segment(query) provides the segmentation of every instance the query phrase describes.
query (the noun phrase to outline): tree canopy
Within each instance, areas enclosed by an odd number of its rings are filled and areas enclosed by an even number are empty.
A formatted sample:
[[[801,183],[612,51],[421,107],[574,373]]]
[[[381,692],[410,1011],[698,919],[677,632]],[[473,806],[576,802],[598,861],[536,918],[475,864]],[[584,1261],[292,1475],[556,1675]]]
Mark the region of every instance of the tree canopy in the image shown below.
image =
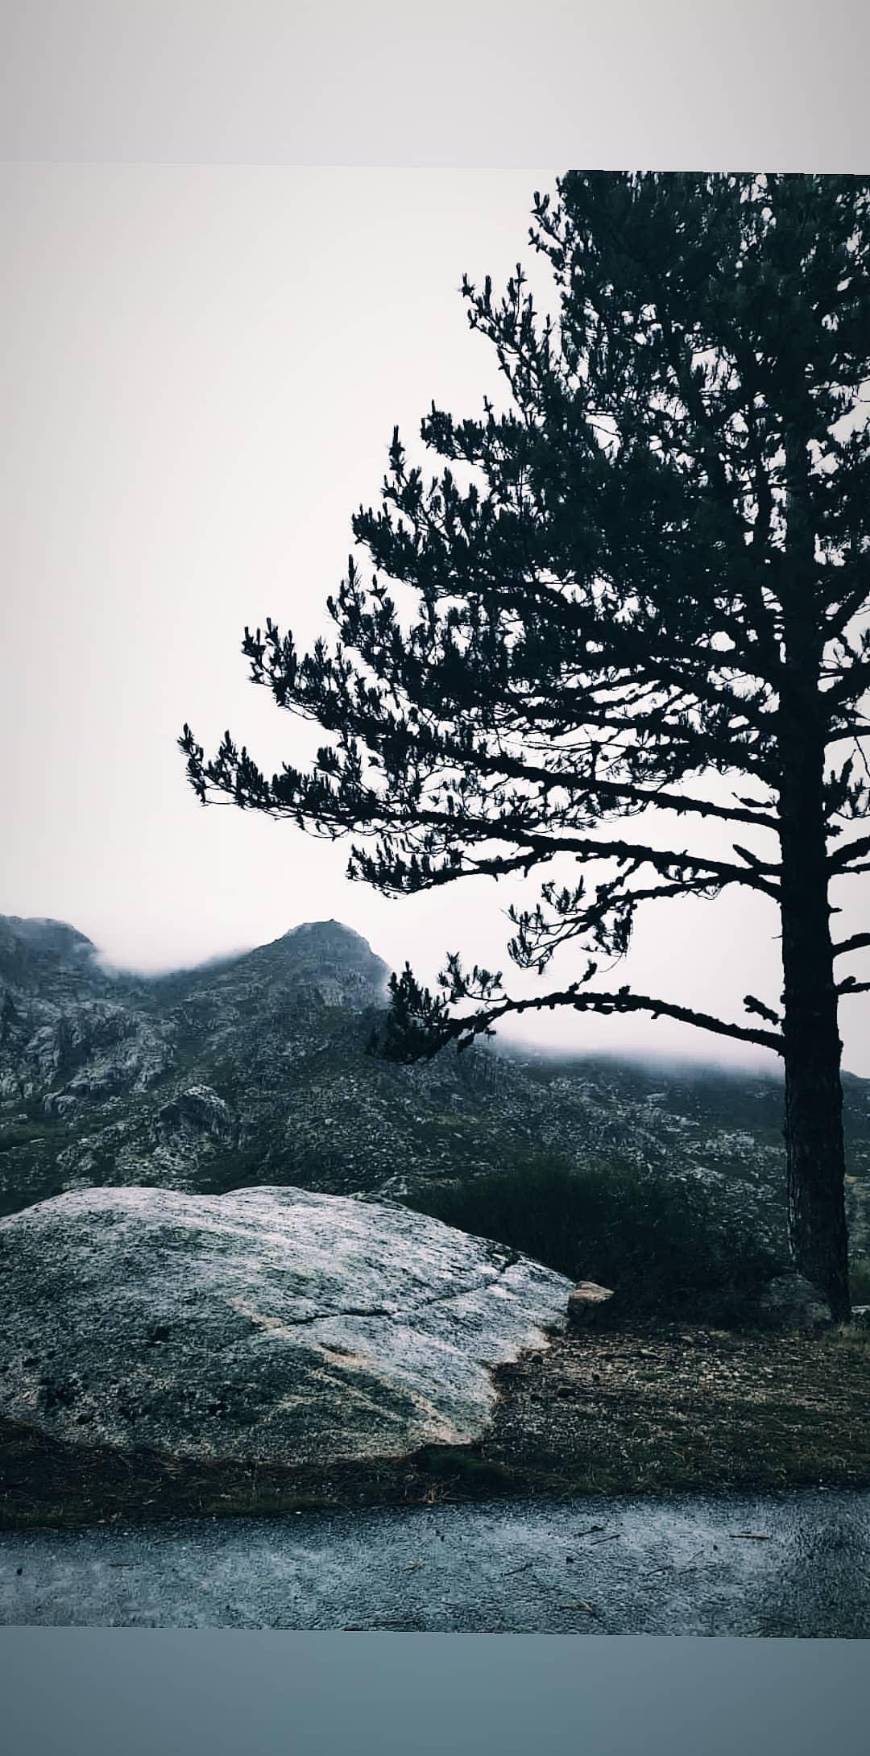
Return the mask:
[[[462,284],[470,323],[494,348],[509,397],[461,420],[433,405],[420,432],[440,466],[428,475],[394,433],[379,507],[358,510],[352,534],[374,569],[366,579],[355,557],[329,607],[336,634],[305,655],[273,621],[243,637],[253,680],[328,734],[312,766],[266,775],[228,732],[211,760],[185,726],[189,780],[203,801],[217,794],[329,836],[355,835],[349,872],[390,895],[424,890],[476,873],[538,877],[534,906],[513,910],[512,960],[542,973],[559,946],[575,946],[577,970],[564,988],[511,998],[498,974],[449,958],[436,999],[407,970],[396,981],[386,1051],[413,1057],[452,1037],[465,1042],[506,1014],[551,1006],[664,1015],[783,1053],[783,1010],[773,1001],[747,995],[744,1019],[719,1018],[605,979],[628,948],[639,907],[744,886],[782,907],[784,789],[797,799],[811,769],[822,789],[824,881],[870,868],[870,837],[843,833],[870,812],[864,698],[870,682],[870,440],[862,409],[870,370],[870,181],[846,177],[570,173],[534,202],[530,242],[552,275],[553,309],[541,314],[521,265],[499,297],[489,281]],[[691,830],[714,818],[728,828],[729,848],[716,858],[691,845]],[[672,829],[667,840],[631,828],[651,811]],[[843,955],[870,943],[864,932],[835,948]],[[869,987],[847,975],[839,992]]]

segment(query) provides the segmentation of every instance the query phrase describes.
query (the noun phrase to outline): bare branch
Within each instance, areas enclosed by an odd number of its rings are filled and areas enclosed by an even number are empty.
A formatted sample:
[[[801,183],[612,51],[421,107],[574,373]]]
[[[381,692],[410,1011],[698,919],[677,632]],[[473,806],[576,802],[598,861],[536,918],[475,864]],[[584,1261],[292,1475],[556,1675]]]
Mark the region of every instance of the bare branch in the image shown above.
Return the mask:
[[[863,948],[870,947],[870,932],[859,932],[834,945],[833,952],[835,958]]]
[[[841,846],[830,858],[828,862],[828,869],[831,876],[853,870],[858,871],[865,869],[863,866],[853,867],[851,862],[870,851],[870,836],[862,836],[847,844]]]
[[[633,993],[627,988],[608,993],[592,991],[573,985],[567,989],[524,999],[509,999],[468,1017],[450,1019],[450,1034],[467,1043],[477,1036],[489,1032],[503,1017],[564,1006],[580,1011],[592,1011],[603,1014],[645,1012],[655,1018],[663,1016],[721,1035],[769,1049],[778,1054],[783,1054],[783,1039],[781,1034],[739,1025],[679,1004]]]

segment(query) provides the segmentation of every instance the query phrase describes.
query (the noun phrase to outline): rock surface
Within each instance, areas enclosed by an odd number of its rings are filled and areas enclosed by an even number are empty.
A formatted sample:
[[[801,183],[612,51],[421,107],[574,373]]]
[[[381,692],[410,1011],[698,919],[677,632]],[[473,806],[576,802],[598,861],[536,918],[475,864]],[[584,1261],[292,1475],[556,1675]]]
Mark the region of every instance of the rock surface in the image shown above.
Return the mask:
[[[606,1312],[606,1306],[613,1297],[613,1290],[604,1287],[592,1281],[584,1280],[576,1285],[569,1294],[567,1310],[569,1325],[573,1328],[584,1328],[596,1321]]]
[[[516,1254],[395,1205],[282,1188],[257,1188],[217,1198],[135,1187],[70,1192],[0,1222],[0,1318],[6,1339],[0,1358],[0,1413],[79,1444],[153,1448],[181,1457],[297,1463],[404,1455],[426,1444],[462,1444],[478,1438],[496,1401],[491,1368],[545,1342],[545,1329],[563,1327],[568,1281]]]

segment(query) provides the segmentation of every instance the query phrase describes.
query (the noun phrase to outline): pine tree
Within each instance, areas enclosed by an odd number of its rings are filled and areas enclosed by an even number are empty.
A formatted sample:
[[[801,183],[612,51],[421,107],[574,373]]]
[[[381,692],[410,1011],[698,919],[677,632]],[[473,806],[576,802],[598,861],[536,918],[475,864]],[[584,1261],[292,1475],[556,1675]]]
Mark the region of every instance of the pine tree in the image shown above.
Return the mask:
[[[210,761],[187,726],[181,741],[191,782],[203,802],[216,793],[324,835],[357,832],[349,872],[388,894],[415,892],[477,873],[537,875],[535,906],[513,911],[512,960],[542,973],[558,947],[575,947],[575,976],[564,988],[512,998],[500,975],[450,959],[434,998],[407,970],[395,981],[386,1052],[414,1058],[452,1039],[464,1044],[508,1015],[545,1007],[669,1017],[776,1051],[784,1060],[789,1231],[795,1265],[824,1292],[836,1320],[849,1318],[838,1002],[870,984],[835,974],[835,961],[870,943],[870,932],[832,944],[830,882],[870,870],[870,838],[851,829],[870,814],[864,699],[870,685],[870,440],[861,405],[870,375],[870,182],[841,176],[570,173],[534,202],[530,242],[553,281],[553,312],[542,314],[521,266],[498,298],[489,282],[462,285],[471,325],[493,345],[510,398],[462,421],[433,406],[420,432],[441,463],[427,478],[394,434],[379,508],[358,511],[352,533],[374,565],[368,583],[353,558],[330,609],[337,637],[304,655],[273,622],[243,638],[254,681],[329,734],[312,767],[267,777],[228,733]],[[684,896],[713,896],[736,885],[767,898],[780,913],[783,985],[778,1005],[747,995],[745,1020],[735,1022],[607,982],[607,966],[627,952],[638,907]],[[730,845],[722,858],[682,846],[684,826],[717,820]],[[649,835],[650,812],[672,835]]]

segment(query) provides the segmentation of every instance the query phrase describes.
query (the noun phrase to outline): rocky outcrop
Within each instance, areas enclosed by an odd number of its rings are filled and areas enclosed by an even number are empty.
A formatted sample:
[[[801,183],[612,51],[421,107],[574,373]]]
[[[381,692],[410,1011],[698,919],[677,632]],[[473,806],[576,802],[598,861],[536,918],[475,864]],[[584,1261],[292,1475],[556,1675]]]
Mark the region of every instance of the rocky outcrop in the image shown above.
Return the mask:
[[[201,1084],[186,1088],[175,1097],[160,1107],[155,1120],[155,1132],[161,1143],[175,1143],[182,1147],[192,1140],[197,1141],[204,1135],[226,1146],[233,1141],[236,1131],[233,1116],[226,1102],[208,1085]]]
[[[562,1327],[569,1282],[525,1258],[395,1205],[268,1187],[211,1198],[139,1187],[65,1194],[0,1222],[0,1317],[5,1339],[0,1380],[0,1413],[77,1444],[131,1450],[150,1447],[175,1456],[295,1464],[405,1455],[427,1444],[462,1444],[480,1437],[495,1400],[491,1368],[545,1342],[545,1330]]]
[[[70,1117],[85,1100],[99,1103],[121,1094],[139,1095],[155,1084],[171,1065],[173,1060],[170,1032],[122,1006],[99,1000],[75,1005],[33,1033],[24,1056],[22,1094],[27,1097],[42,1095],[42,1109],[47,1116]]]

